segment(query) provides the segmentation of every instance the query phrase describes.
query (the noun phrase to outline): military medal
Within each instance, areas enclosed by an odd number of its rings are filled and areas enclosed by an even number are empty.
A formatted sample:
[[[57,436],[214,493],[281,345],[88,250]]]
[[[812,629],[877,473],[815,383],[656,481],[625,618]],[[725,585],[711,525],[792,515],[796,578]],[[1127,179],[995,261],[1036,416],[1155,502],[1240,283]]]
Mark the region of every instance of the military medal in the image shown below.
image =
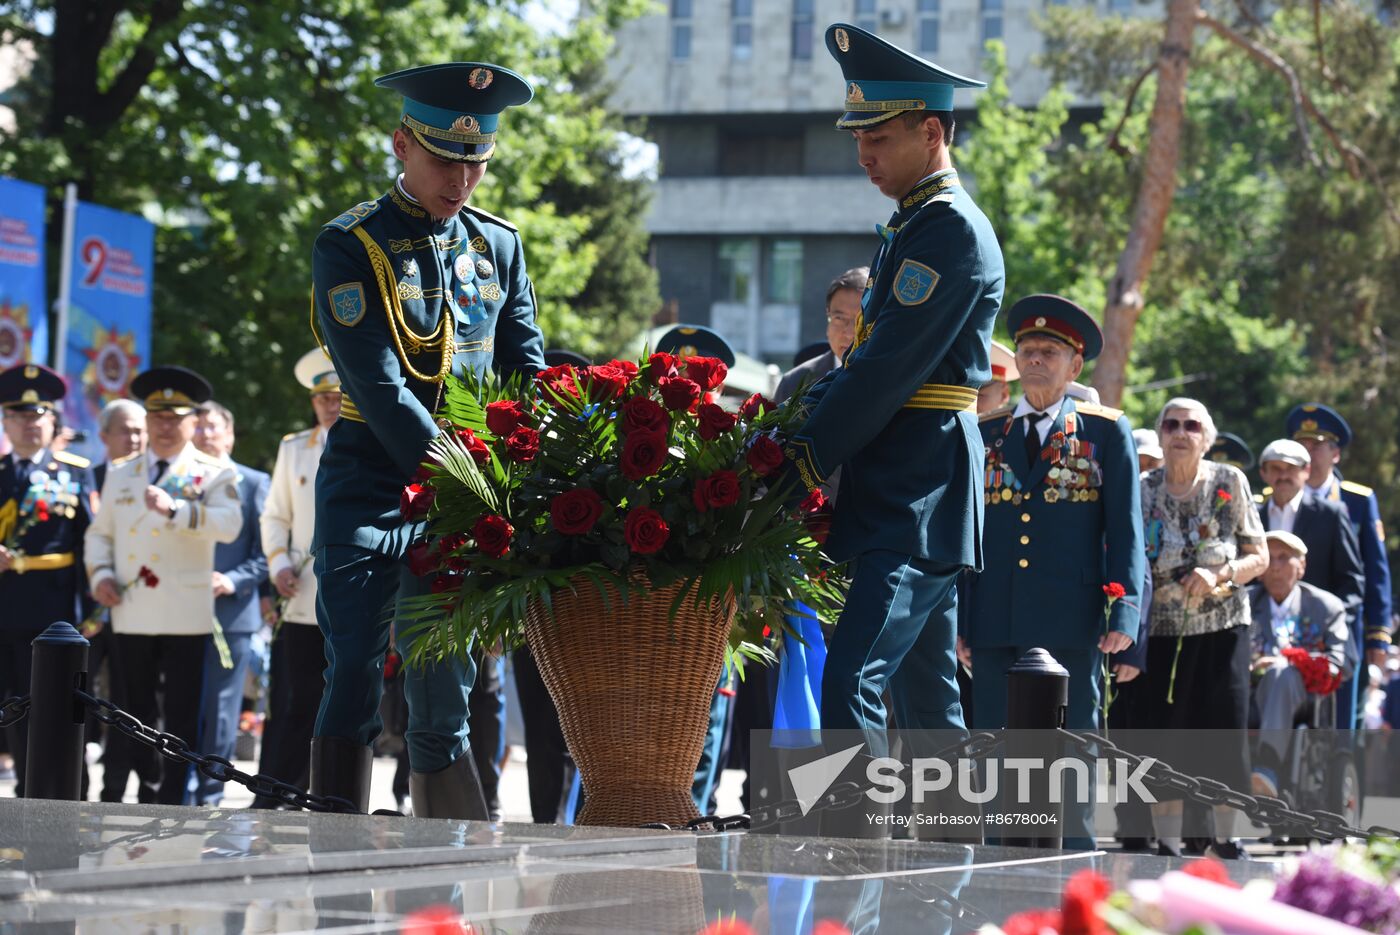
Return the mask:
[[[493,271],[493,267],[489,260],[480,257],[476,262],[476,269],[478,276],[484,279],[492,277]]]
[[[459,255],[454,259],[453,266],[454,275],[460,283],[465,283],[470,282],[473,277],[473,272],[471,260],[465,253]]]
[[[1044,494],[1044,498],[1047,503],[1054,503],[1058,501],[1060,497],[1060,492],[1055,488],[1047,488]]]
[[[1013,491],[1009,488],[1001,488],[1000,497],[1003,502],[1006,502],[1011,500],[1013,496]]]
[[[411,277],[417,277],[419,274],[419,269],[415,259],[410,258],[404,261],[402,265],[402,271],[404,276]]]

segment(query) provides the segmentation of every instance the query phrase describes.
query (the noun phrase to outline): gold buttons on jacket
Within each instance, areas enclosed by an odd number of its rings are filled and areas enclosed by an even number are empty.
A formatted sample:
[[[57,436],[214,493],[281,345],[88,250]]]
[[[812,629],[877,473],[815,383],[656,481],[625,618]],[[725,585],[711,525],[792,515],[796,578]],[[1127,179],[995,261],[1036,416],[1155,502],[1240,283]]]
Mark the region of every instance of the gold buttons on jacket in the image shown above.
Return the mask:
[[[1028,568],[1029,564],[1028,560],[1024,558],[1021,558],[1018,563],[1019,567],[1023,568]]]
[[[1026,513],[1022,513],[1020,518],[1023,523],[1029,523],[1031,519],[1030,514]]]
[[[1028,545],[1030,541],[1029,536],[1024,535],[1020,537],[1020,544],[1024,545]]]

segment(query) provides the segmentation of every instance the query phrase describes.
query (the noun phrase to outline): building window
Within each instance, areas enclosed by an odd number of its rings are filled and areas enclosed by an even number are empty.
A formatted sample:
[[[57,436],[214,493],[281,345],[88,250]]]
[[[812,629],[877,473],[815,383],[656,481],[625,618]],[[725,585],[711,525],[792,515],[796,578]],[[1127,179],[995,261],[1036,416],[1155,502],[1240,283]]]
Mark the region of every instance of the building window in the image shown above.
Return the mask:
[[[671,55],[673,60],[680,61],[688,60],[691,55],[692,24],[691,24],[693,0],[671,0]]]
[[[1003,37],[1003,0],[982,0],[982,41],[999,40]]]
[[[793,0],[792,41],[792,56],[794,60],[808,61],[812,59],[814,23],[814,0]]]
[[[719,175],[724,177],[747,176],[795,175],[803,172],[804,161],[803,138],[790,132],[759,132],[736,127],[720,130]]]
[[[766,302],[793,305],[801,304],[803,244],[800,240],[791,239],[772,240],[768,244]]]
[[[919,0],[918,4],[919,18],[918,29],[919,49],[922,54],[929,55],[934,55],[938,53],[939,49],[940,10],[941,0]]]
[[[731,19],[732,40],[731,45],[732,56],[736,60],[748,60],[752,57],[753,43],[753,17],[752,12],[753,0],[732,0]]]
[[[748,303],[751,299],[751,292],[756,279],[756,255],[755,244],[751,239],[727,238],[720,241],[718,249],[718,266],[719,280],[716,299],[721,302]]]
[[[854,0],[854,22],[856,26],[869,32],[876,33],[878,24],[877,19],[876,0]]]

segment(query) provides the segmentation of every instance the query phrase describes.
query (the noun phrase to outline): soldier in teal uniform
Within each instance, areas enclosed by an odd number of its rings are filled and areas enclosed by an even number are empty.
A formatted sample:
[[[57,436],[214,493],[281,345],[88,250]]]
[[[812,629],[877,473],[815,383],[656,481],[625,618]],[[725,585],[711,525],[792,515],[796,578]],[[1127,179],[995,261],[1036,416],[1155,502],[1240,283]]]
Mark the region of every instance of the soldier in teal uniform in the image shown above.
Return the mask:
[[[837,23],[826,32],[826,46],[844,72],[846,105],[836,128],[852,132],[860,164],[875,187],[897,203],[889,223],[876,228],[881,238],[861,304],[854,342],[838,368],[816,383],[800,401],[809,416],[785,446],[795,476],[811,491],[842,468],[827,551],[837,561],[848,562],[851,590],[829,648],[822,686],[821,728],[863,731],[870,756],[886,753],[884,689],[889,685],[896,719],[902,729],[963,729],[955,674],[956,580],[964,567],[980,567],[982,443],[976,427],[977,389],[992,378],[988,345],[1005,284],[1002,255],[991,225],[959,181],[951,161],[953,89],[984,87],[983,83],[948,72],[856,27]]]
[[[325,225],[313,246],[314,324],[342,380],[342,418],[331,428],[317,477],[315,567],[318,583],[317,618],[326,640],[326,685],[312,742],[311,791],[345,798],[363,810],[368,804],[373,740],[380,730],[379,702],[394,599],[427,590],[402,564],[402,555],[424,528],[400,517],[400,495],[439,429],[434,420],[447,375],[532,375],[544,366],[535,302],[519,234],[512,224],[467,204],[493,153],[501,111],[530,101],[533,91],[521,77],[493,63],[447,63],[396,72],[375,83],[403,95],[402,123],[393,131],[393,150],[404,171],[382,197],[357,205]],[[406,674],[410,788],[416,816],[480,819],[488,817],[468,743],[468,698],[476,668],[469,659],[444,662]]]
[[[30,693],[31,641],[50,624],[62,621],[77,625],[83,617],[86,583],[82,553],[83,537],[91,519],[93,487],[87,459],[51,448],[56,430],[56,405],[67,393],[61,376],[39,364],[22,364],[0,373],[0,406],[3,410],[4,431],[14,450],[0,457],[0,608],[0,699]],[[16,796],[24,796],[28,720],[7,727],[9,749],[15,760]]]

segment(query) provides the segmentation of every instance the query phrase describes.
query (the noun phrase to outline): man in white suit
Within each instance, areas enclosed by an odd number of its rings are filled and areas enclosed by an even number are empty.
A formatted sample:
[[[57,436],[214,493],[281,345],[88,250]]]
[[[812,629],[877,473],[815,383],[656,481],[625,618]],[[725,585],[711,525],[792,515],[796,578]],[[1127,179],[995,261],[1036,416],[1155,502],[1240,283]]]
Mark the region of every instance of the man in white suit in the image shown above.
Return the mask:
[[[216,543],[233,541],[241,530],[243,513],[234,470],[193,447],[198,406],[211,398],[213,392],[205,378],[181,367],[159,367],[141,373],[132,381],[131,394],[147,408],[148,451],[113,463],[105,476],[100,508],[85,536],[85,559],[94,598],[110,609],[115,640],[113,663],[122,670],[127,688],[126,710],[153,727],[164,713],[164,729],[194,743],[198,728],[204,655],[215,625],[214,594],[210,587]],[[160,804],[180,804],[183,799],[189,769],[186,764],[164,759],[162,777],[153,799]],[[130,757],[160,758],[153,750],[130,749]],[[164,706],[156,699],[163,680]]]
[[[315,478],[328,432],[340,415],[341,387],[334,365],[319,347],[302,356],[295,369],[296,379],[308,389],[317,424],[284,437],[279,448],[266,503],[260,521],[263,550],[267,556],[272,582],[282,603],[272,654],[268,717],[264,727],[259,771],[304,789],[308,789],[310,744],[324,685],[325,645],[316,617],[316,581],[310,558],[315,522]],[[253,803],[254,808],[274,808],[278,803],[273,799],[258,796]]]

